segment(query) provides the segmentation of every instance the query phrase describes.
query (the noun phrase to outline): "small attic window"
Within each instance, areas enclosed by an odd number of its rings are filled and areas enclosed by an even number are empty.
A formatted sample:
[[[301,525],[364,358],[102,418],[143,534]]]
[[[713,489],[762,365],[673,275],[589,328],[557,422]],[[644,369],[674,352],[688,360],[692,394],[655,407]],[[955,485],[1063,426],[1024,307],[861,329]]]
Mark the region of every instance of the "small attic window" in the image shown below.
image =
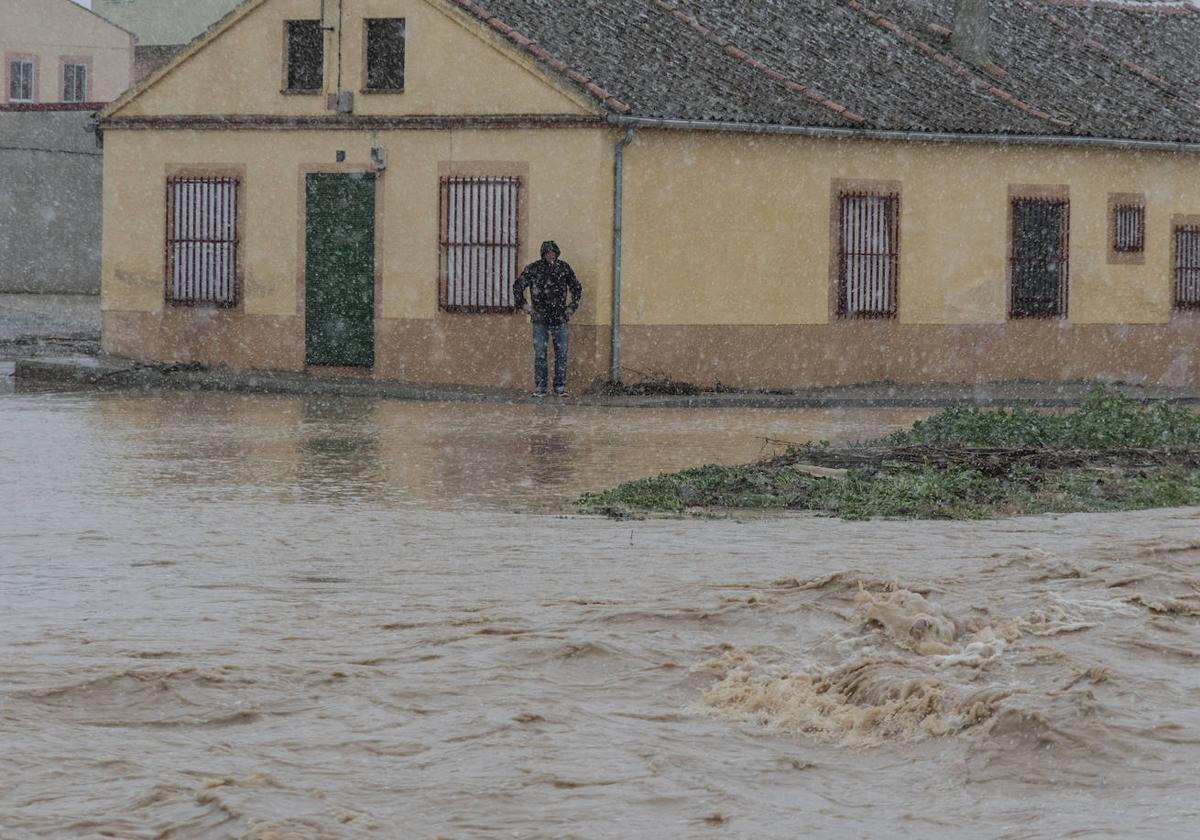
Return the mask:
[[[1108,198],[1109,216],[1108,255],[1107,260],[1108,264],[1144,264],[1146,244],[1146,202],[1144,194],[1122,193],[1110,193]]]
[[[1113,241],[1113,249],[1118,252],[1127,253],[1136,253],[1144,250],[1145,217],[1145,208],[1141,204],[1117,204],[1114,208]]]
[[[324,35],[320,20],[292,20],[286,22],[286,92],[321,92],[323,87]]]
[[[376,92],[403,92],[405,79],[405,20],[401,18],[365,19],[366,61],[364,90]]]

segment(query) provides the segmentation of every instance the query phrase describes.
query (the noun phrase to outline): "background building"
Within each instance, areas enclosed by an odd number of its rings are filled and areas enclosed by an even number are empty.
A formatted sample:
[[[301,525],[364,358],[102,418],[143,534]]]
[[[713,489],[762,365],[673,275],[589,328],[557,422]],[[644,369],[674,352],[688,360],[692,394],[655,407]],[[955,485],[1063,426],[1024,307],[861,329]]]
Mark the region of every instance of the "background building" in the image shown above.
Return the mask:
[[[138,81],[171,57],[185,45],[238,5],[241,0],[92,0],[93,11],[134,34],[136,38],[136,58],[135,77]]]
[[[50,292],[95,293],[99,291],[100,251],[101,154],[88,115],[121,94],[132,84],[133,35],[69,0],[0,0],[0,48],[4,77],[0,97],[0,292]]]
[[[39,105],[63,103],[104,103],[113,100],[131,85],[132,35],[70,0],[0,0],[0,53],[4,60],[4,86],[0,93],[0,105]]]

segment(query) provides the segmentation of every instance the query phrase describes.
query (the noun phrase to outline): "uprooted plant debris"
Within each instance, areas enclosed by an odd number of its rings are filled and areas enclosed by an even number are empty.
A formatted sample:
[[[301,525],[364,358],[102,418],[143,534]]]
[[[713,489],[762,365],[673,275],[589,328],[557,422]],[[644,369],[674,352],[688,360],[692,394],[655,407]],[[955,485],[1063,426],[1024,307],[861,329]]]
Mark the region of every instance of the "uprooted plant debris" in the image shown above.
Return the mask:
[[[589,394],[605,396],[696,396],[704,394],[725,393],[735,390],[717,383],[704,387],[689,382],[676,380],[664,373],[624,369],[623,374],[628,378],[631,374],[634,380],[617,383],[598,378],[588,389]]]
[[[751,464],[735,466],[709,465],[623,484],[609,491],[587,494],[578,502],[583,511],[621,517],[649,513],[680,513],[690,509],[783,509],[815,511],[850,519],[878,517],[974,519],[1032,513],[1128,510],[1158,507],[1200,505],[1200,414],[1185,407],[1161,402],[1146,405],[1099,386],[1073,411],[1053,415],[1022,408],[989,410],[955,406],[888,437],[838,449],[822,443],[788,446],[782,454]]]

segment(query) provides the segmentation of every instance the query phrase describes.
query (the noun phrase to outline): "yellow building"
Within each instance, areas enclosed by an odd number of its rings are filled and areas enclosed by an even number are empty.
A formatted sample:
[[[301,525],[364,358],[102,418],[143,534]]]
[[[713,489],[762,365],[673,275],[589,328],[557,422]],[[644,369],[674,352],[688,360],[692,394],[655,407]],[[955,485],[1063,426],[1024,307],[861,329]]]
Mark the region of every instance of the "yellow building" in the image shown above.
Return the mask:
[[[108,103],[129,88],[133,80],[134,45],[133,35],[70,0],[0,0],[0,54],[4,59],[4,87],[0,94],[0,105],[12,108],[67,103]]]
[[[146,360],[188,361],[250,369],[363,368],[376,378],[520,386],[530,378],[529,324],[512,310],[511,281],[544,239],[556,239],[584,284],[584,303],[571,325],[571,381],[576,387],[626,371],[652,371],[685,381],[758,389],[867,381],[1109,380],[1200,385],[1200,110],[1194,96],[1200,16],[1188,8],[1012,0],[986,0],[791,0],[752,5],[713,0],[562,0],[551,14],[533,0],[247,0],[178,57],[101,112],[104,141],[103,345],[107,352]]]

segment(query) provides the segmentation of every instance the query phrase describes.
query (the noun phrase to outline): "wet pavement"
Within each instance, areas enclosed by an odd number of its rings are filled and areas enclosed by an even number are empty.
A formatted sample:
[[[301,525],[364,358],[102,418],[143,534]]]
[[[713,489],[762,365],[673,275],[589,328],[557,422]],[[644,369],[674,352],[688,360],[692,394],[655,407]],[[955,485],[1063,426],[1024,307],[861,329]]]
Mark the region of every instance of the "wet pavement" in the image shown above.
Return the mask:
[[[32,441],[62,437],[97,444],[96,453],[79,453],[108,463],[106,486],[154,478],[129,467],[154,464],[168,476],[218,485],[232,495],[250,494],[248,501],[277,496],[413,508],[468,510],[567,510],[579,494],[631,479],[708,463],[743,463],[774,452],[786,441],[830,440],[843,443],[882,434],[928,415],[926,409],[727,409],[723,410],[606,408],[566,405],[558,402],[481,404],[184,392],[13,392],[12,377],[2,377],[10,390],[0,411],[16,434],[18,420],[36,458],[40,447]]]
[[[321,397],[381,398],[443,402],[513,403],[624,408],[685,409],[747,408],[770,409],[831,408],[935,408],[949,405],[1066,407],[1079,404],[1098,383],[1081,381],[1064,382],[930,383],[871,383],[836,386],[818,386],[776,391],[706,391],[686,388],[677,393],[646,393],[607,386],[561,397],[534,397],[527,391],[509,388],[396,381],[321,371],[245,371],[199,365],[144,362],[94,353],[63,354],[43,353],[17,360],[16,377],[27,388],[92,388],[104,390],[201,390],[256,394],[294,394]],[[1106,386],[1140,401],[1161,400],[1180,403],[1200,403],[1200,388],[1111,383]]]

